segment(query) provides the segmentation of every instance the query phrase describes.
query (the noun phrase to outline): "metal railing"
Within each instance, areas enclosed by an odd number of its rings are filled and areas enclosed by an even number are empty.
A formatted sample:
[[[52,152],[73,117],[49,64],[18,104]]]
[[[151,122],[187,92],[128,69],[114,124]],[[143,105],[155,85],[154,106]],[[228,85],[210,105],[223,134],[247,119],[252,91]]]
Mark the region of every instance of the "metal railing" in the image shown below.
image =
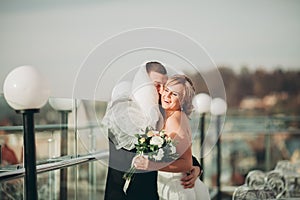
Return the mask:
[[[68,156],[60,157],[43,161],[43,164],[37,164],[37,174],[42,173],[54,170],[62,169],[68,167],[70,167],[76,165],[87,163],[89,162],[108,158],[108,151],[102,151],[104,152],[100,152],[91,154],[76,156]],[[6,181],[19,178],[23,178],[25,174],[25,169],[22,167],[21,169],[19,165],[14,168],[10,167],[5,170],[5,168],[2,168],[2,173],[0,173],[0,182],[2,181]]]
[[[225,120],[225,125],[221,132],[222,132],[222,137],[231,134],[248,133],[245,135],[258,134],[265,134],[265,144],[266,170],[271,169],[270,162],[271,148],[270,143],[271,139],[271,135],[276,135],[277,132],[285,131],[291,134],[299,134],[299,128],[300,116],[289,116],[285,117],[277,116],[258,116],[252,117],[236,116],[227,116]],[[103,151],[90,154],[78,155],[70,155],[39,161],[37,163],[37,172],[38,174],[55,170],[61,169],[86,163],[100,159],[107,159],[108,151]],[[22,165],[14,165],[16,166],[1,167],[0,182],[4,182],[10,180],[24,177],[24,169]],[[98,123],[92,123],[86,126],[76,127],[70,127],[66,124],[36,125],[35,130],[39,132],[48,131],[59,131],[62,127],[69,128],[69,131],[74,131],[74,134],[78,130],[98,128]],[[23,126],[0,126],[0,130],[4,131],[8,134],[17,134],[23,132]],[[295,122],[292,126],[289,122]],[[197,133],[197,137],[201,137],[199,133]],[[221,192],[223,189],[221,185]],[[197,121],[198,119],[193,119]]]

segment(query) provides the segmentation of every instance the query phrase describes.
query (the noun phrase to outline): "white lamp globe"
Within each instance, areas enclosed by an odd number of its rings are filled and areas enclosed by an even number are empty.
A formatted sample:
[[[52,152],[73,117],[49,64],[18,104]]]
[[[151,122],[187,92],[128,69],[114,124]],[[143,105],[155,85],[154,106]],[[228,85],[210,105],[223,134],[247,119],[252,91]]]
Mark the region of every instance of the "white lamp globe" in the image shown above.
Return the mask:
[[[49,103],[53,109],[60,111],[71,111],[75,102],[73,99],[65,98],[50,98],[49,101]]]
[[[227,104],[223,99],[219,98],[214,98],[213,100],[212,98],[210,110],[213,115],[224,115],[222,114],[226,113],[227,109]]]
[[[10,106],[16,110],[38,109],[45,105],[47,101],[50,94],[50,89],[49,91],[48,83],[41,73],[31,66],[22,66],[16,68],[9,73],[6,78],[4,82],[3,88],[4,96],[7,102]]]
[[[195,95],[192,101],[192,103],[196,112],[201,113],[205,113],[209,112],[211,103],[211,98],[208,94],[204,93],[200,93],[200,94]]]

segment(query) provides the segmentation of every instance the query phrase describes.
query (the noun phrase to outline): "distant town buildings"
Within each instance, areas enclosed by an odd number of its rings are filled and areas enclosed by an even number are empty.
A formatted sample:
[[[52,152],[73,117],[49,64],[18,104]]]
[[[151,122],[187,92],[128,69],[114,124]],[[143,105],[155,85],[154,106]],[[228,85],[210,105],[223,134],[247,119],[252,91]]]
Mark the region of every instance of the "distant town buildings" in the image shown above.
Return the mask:
[[[267,95],[262,98],[255,97],[251,96],[244,98],[240,103],[239,108],[242,109],[246,110],[259,109],[267,109],[271,107],[276,105],[279,101],[282,101],[287,99],[289,95],[285,92],[280,92],[282,93],[274,93]]]

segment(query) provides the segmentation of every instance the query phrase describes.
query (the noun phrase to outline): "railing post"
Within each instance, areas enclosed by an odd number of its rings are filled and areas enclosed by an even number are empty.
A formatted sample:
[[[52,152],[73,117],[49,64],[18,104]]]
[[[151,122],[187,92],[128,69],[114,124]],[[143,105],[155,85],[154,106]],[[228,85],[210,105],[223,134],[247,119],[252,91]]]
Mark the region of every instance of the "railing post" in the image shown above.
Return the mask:
[[[2,146],[0,144],[0,166],[2,163]]]
[[[202,172],[199,179],[203,181],[204,177],[204,141],[205,135],[204,131],[205,121],[205,113],[207,113],[210,111],[211,103],[211,98],[208,94],[204,93],[198,93],[200,94],[195,95],[192,102],[195,110],[196,112],[200,113],[199,129],[200,133],[200,163],[202,170]]]
[[[222,195],[221,192],[221,156],[222,158],[221,151],[221,116],[226,113],[227,109],[227,104],[223,99],[219,98],[216,98],[212,100],[211,105],[211,113],[216,116],[216,124],[217,150],[217,181],[216,179],[217,185],[217,199],[220,200],[221,200]]]
[[[201,136],[199,137],[201,137],[200,142],[200,163],[202,168],[202,172],[200,176],[200,180],[203,181],[204,177],[204,141],[205,133],[204,135],[205,119],[205,113],[203,113],[201,114],[201,118],[200,123],[202,124],[199,124]]]
[[[217,141],[217,199],[220,200],[221,200],[222,195],[221,194],[221,156],[221,142],[220,125],[220,117],[218,114],[216,124],[216,131],[218,140]]]
[[[74,103],[73,99],[59,98],[52,98],[48,100],[50,101],[49,102],[52,107],[53,108],[59,112],[61,116],[61,123],[60,127],[61,133],[61,145],[60,143],[61,156],[65,156],[68,155],[68,115],[72,110]],[[68,197],[68,168],[64,168],[60,170],[60,199],[67,199]],[[77,107],[76,105],[75,108]]]
[[[25,167],[25,194],[26,200],[37,200],[38,198],[37,189],[37,185],[36,164],[36,154],[35,141],[34,120],[34,113],[38,112],[40,110],[36,109],[30,109],[26,110],[16,111],[23,114],[23,118],[24,138],[24,155],[25,159],[24,163]]]
[[[96,198],[96,186],[97,188],[96,179],[97,181],[96,172],[96,166],[94,162],[90,162],[92,163],[89,163],[89,182],[91,187],[90,189],[91,193],[89,193],[89,199],[91,200]],[[96,146],[96,138],[94,133],[94,129],[92,128],[91,127],[90,138],[90,152],[95,152]]]
[[[267,132],[265,136],[265,149],[266,147],[265,154],[265,170],[268,171],[271,169],[271,163],[270,165],[271,159],[271,132],[272,120],[270,116],[267,119]]]
[[[61,148],[60,146],[61,152],[61,156],[69,155],[68,154],[68,126],[67,128],[68,120],[68,115],[70,111],[60,111],[61,117]],[[60,170],[60,199],[67,199],[68,197],[68,172],[67,168],[64,168]]]

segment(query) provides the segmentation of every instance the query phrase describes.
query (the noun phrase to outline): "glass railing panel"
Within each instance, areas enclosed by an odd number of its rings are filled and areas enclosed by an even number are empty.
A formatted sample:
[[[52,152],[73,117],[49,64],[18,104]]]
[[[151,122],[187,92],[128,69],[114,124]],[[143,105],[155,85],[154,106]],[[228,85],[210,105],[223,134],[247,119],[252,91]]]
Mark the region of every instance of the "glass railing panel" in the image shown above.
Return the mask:
[[[292,162],[297,162],[300,158],[300,118],[296,116],[226,116],[226,118],[221,138],[221,153],[222,163],[221,178],[222,190],[228,190],[231,194],[235,187],[244,184],[246,175],[252,170],[261,170],[266,172],[274,169],[277,163],[283,160],[288,160]],[[205,167],[204,172],[205,177],[204,182],[212,188],[216,186],[216,159],[217,155],[216,148],[215,146],[204,158]],[[199,145],[200,141],[198,129],[194,129],[195,133],[192,135],[196,135],[193,142],[193,154],[198,156],[200,151]],[[210,132],[206,132],[207,144],[214,145],[216,135],[214,127]],[[207,115],[205,127],[208,128],[210,121],[210,116]]]
[[[24,182],[22,178],[18,178],[20,179],[9,180],[11,181],[0,182],[0,200],[11,199],[15,200],[20,199],[24,199],[23,194],[23,186],[24,188],[23,182]]]
[[[81,155],[75,158],[68,156],[57,159],[53,159],[45,161],[37,166],[37,191],[39,199],[66,199],[83,198],[96,199],[100,196],[103,196],[105,186],[107,166],[104,161],[108,156],[107,152],[99,152],[95,154]],[[5,199],[23,199],[22,195],[24,190],[23,179],[24,181],[24,168],[18,169],[12,169],[12,165],[11,167],[2,168],[2,173],[0,173],[0,187],[3,194],[1,197]],[[8,196],[12,190],[15,190],[13,196]],[[66,177],[62,178],[62,173],[66,173]]]

